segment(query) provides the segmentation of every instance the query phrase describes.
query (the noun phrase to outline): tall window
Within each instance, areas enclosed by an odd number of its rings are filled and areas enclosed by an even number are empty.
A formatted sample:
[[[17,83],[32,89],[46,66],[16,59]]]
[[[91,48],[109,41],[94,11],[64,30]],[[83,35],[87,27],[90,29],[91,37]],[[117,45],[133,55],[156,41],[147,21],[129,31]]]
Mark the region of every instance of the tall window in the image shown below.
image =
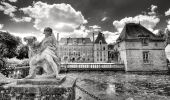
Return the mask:
[[[77,44],[77,40],[75,40],[74,39],[73,44]]]
[[[103,50],[105,50],[105,47],[103,47]]]
[[[149,51],[144,51],[143,54],[143,62],[145,63],[149,63]]]
[[[102,44],[102,40],[100,40],[99,42],[100,46]]]

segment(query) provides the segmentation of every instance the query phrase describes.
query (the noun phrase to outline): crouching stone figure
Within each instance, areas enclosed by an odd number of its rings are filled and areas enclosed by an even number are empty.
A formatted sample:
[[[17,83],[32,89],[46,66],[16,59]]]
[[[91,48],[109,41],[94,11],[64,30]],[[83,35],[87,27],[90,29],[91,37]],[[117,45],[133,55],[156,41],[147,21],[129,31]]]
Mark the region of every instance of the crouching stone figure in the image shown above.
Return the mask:
[[[53,33],[51,28],[48,27],[44,29],[45,38],[39,43],[36,38],[37,37],[32,36],[28,37],[25,37],[24,40],[27,44],[29,47],[29,64],[30,66],[29,75],[25,78],[28,79],[36,78],[38,75],[36,75],[37,70],[39,67],[43,68],[44,72],[46,72],[41,75],[39,75],[39,79],[40,78],[45,78],[54,77],[58,78],[59,73],[60,69],[60,61],[58,56],[57,55],[57,49],[56,44],[57,42],[55,37]]]

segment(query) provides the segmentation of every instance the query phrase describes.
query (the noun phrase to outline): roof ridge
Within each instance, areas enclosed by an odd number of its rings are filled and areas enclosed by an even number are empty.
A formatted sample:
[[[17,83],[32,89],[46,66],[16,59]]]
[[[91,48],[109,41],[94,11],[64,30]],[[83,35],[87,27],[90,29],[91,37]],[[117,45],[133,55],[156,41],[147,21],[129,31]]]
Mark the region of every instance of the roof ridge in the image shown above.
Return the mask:
[[[129,38],[130,39],[138,39],[138,35],[142,34],[146,34],[144,35],[148,34],[152,40],[159,40],[157,39],[163,40],[161,39],[163,38],[159,37],[152,32],[142,25],[137,23],[126,23],[117,40],[116,39],[117,42],[125,40]]]

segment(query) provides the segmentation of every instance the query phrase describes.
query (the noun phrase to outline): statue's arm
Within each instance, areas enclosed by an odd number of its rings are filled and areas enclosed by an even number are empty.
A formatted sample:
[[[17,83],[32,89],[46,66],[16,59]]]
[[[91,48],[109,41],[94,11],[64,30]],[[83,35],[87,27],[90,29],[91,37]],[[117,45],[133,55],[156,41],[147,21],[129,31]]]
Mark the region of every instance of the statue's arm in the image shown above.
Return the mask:
[[[40,51],[42,52],[43,51],[48,47],[54,47],[54,42],[52,41],[54,41],[53,37],[48,37],[48,39],[43,42],[42,43]]]

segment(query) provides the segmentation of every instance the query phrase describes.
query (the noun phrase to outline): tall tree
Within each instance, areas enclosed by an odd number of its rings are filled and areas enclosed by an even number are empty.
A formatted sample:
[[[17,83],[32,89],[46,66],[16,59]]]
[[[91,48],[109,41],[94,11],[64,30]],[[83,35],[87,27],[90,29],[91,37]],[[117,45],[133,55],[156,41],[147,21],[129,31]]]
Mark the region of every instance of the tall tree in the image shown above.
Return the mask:
[[[170,44],[170,32],[167,28],[165,32],[166,38],[166,45]]]
[[[0,72],[1,72],[5,75],[7,76],[9,72],[7,69],[6,63],[4,58],[11,58],[17,56],[16,50],[17,46],[21,43],[21,39],[18,37],[16,37],[7,32],[0,32]]]
[[[21,43],[21,39],[18,37],[16,37],[7,32],[0,32],[0,57],[4,57],[11,58],[15,56],[16,56],[16,50],[17,46]]]
[[[28,53],[29,49],[27,45],[23,45],[23,44],[19,46],[18,46],[17,50],[17,54],[18,54],[17,58],[20,59],[28,58]]]

